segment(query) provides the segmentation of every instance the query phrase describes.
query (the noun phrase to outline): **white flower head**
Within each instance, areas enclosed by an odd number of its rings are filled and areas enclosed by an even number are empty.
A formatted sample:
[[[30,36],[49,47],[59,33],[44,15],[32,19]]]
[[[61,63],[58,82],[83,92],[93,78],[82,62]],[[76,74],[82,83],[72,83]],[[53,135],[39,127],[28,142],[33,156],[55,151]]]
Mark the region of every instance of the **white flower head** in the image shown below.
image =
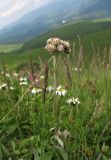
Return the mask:
[[[61,40],[60,38],[51,38],[47,40],[47,44],[45,48],[47,50],[50,52],[58,52],[56,51],[61,52],[69,53],[71,51],[71,47],[69,42]]]
[[[20,82],[20,85],[28,85],[28,82],[26,81],[22,81],[24,82]]]
[[[32,94],[36,94],[36,88],[33,88],[31,91]]]
[[[40,76],[40,79],[44,79],[45,77],[44,76]]]
[[[2,89],[6,89],[7,88],[7,84],[3,83],[5,84],[0,85],[0,91]]]
[[[10,77],[10,74],[8,73],[5,74],[6,77]]]
[[[48,45],[53,42],[53,38],[49,38],[47,41],[47,43]]]
[[[64,96],[68,93],[67,92],[62,86],[58,86],[56,90],[56,95],[63,96]]]
[[[71,136],[71,134],[68,130],[64,130],[64,132],[62,134],[64,138],[65,139],[66,139]]]
[[[31,94],[35,94],[43,92],[42,91],[42,89],[37,88],[33,88],[31,92],[33,93]]]
[[[19,81],[20,79],[20,82],[27,81],[27,78],[25,77],[20,77]]]
[[[59,45],[61,40],[59,39],[61,38],[53,38],[52,43],[55,45]]]
[[[50,52],[54,52],[56,49],[54,45],[52,44],[50,44],[48,45],[44,48]]]
[[[73,105],[80,104],[80,102],[78,98],[71,98],[66,101],[68,103],[66,104]]]
[[[61,52],[64,51],[64,46],[65,45],[61,44],[59,46],[58,44],[57,50]]]
[[[13,76],[18,77],[19,75],[19,74],[15,72],[14,71]]]
[[[45,89],[50,92],[54,90],[54,87],[50,86]]]

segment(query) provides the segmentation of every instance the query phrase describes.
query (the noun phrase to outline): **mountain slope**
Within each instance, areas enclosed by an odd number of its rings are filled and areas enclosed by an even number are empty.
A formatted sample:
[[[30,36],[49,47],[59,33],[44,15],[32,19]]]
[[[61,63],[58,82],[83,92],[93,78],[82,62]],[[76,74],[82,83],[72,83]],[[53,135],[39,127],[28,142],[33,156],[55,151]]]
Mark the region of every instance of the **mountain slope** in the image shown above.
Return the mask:
[[[43,7],[39,9],[33,11],[25,15],[20,19],[16,22],[15,22],[14,26],[12,25],[11,27],[5,28],[5,29],[1,31],[0,38],[0,43],[11,43],[15,42],[15,43],[23,41],[35,36],[35,35],[39,35],[52,29],[56,27],[57,26],[61,25],[63,20],[70,21],[70,18],[72,14],[76,14],[78,11],[81,5],[82,0],[81,0],[75,5],[76,0],[68,0],[64,2],[64,0],[60,0],[62,1],[60,3],[58,0],[55,2],[50,3],[52,4]],[[69,12],[70,10],[70,14]]]
[[[24,44],[18,52],[14,52],[16,51],[6,54],[4,52],[4,58],[5,62],[8,66],[10,69],[14,69],[18,66],[29,61],[29,52],[32,58],[32,59],[38,63],[39,63],[39,57],[41,57],[42,62],[50,57],[50,54],[43,48],[45,47],[47,38],[51,37],[56,35],[64,39],[69,40],[72,42],[75,42],[76,45],[75,50],[76,52],[74,53],[78,54],[78,42],[77,35],[79,34],[81,38],[81,41],[83,45],[84,55],[86,58],[86,59],[90,56],[88,55],[92,55],[93,51],[91,44],[91,42],[93,42],[95,47],[95,52],[96,50],[98,54],[98,49],[102,57],[104,53],[103,53],[107,48],[107,51],[109,51],[109,47],[111,47],[111,22],[89,22],[85,21],[87,22],[83,22],[62,27],[58,29],[43,35],[35,38]],[[0,70],[2,67],[2,62],[0,65]]]
[[[21,18],[13,24],[12,24],[0,32],[0,42],[1,44],[8,43],[18,43],[26,41],[32,38],[33,37],[38,36],[55,28],[63,24],[61,23],[64,22],[69,23],[75,20],[87,19],[96,18],[103,18],[110,17],[111,15],[111,1],[109,0],[77,0],[65,0],[67,1],[62,0],[58,0],[53,2],[48,5],[41,8],[28,13]]]
[[[23,52],[28,50],[38,48],[36,47],[41,47],[45,46],[46,40],[51,37],[59,37],[63,39],[66,39],[71,41],[76,39],[78,34],[79,34],[81,38],[84,38],[85,36],[92,35],[94,33],[102,32],[106,29],[107,29],[111,28],[111,21],[105,22],[100,22],[86,21],[82,21],[84,22],[80,22],[75,24],[68,25],[61,27],[60,28],[47,33],[40,36],[32,39],[24,44],[18,52]]]
[[[92,3],[93,4],[89,3],[90,5],[89,6],[87,5],[88,1],[91,2],[89,1],[91,0],[87,0],[86,3],[83,4],[81,14],[83,14],[85,18],[101,18],[102,16],[102,18],[111,16],[111,1],[109,0],[100,0],[92,1]]]

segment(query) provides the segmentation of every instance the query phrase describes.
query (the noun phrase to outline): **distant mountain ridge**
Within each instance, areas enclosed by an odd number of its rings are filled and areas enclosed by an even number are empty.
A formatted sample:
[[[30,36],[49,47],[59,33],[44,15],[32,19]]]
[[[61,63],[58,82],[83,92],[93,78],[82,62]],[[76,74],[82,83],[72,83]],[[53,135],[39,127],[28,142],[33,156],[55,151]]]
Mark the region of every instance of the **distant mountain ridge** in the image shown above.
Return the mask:
[[[92,0],[94,1],[88,0],[62,0],[58,0],[56,1],[51,3],[41,8],[30,12],[25,15],[17,21],[3,29],[4,30],[0,31],[0,42],[1,44],[8,43],[6,44],[13,43],[19,43],[27,41],[32,38],[36,36],[38,36],[55,28],[63,24],[62,23],[62,22],[67,23],[71,22],[75,20],[83,19],[98,18],[105,18],[109,16],[111,16],[111,0]]]

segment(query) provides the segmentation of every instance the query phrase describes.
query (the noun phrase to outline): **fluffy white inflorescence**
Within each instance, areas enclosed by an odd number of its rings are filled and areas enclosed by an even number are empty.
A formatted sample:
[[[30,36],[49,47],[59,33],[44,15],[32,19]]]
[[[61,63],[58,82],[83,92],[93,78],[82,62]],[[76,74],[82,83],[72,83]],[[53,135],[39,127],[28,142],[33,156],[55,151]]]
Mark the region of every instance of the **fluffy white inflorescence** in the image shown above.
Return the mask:
[[[58,86],[56,90],[56,95],[63,96],[64,96],[68,93],[67,92],[62,86]]]
[[[42,89],[37,88],[33,88],[31,92],[33,93],[31,94],[35,94],[43,92],[42,91]]]
[[[67,100],[67,104],[72,104],[73,105],[80,104],[80,102],[78,98],[71,98]]]
[[[45,49],[49,51],[50,52],[63,52],[67,53],[71,52],[71,47],[69,42],[61,40],[60,38],[51,38],[47,40],[47,43]]]

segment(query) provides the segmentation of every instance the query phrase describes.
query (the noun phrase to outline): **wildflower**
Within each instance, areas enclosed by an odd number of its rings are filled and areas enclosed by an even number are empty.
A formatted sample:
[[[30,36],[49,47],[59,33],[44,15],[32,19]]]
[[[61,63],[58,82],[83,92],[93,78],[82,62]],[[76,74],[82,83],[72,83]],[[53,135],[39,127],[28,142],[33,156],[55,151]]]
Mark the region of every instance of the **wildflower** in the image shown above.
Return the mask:
[[[61,45],[58,45],[57,50],[61,52],[65,49],[63,44],[59,44]]]
[[[19,74],[15,72],[16,73],[13,73],[14,78],[15,77],[18,77],[19,75]]]
[[[66,139],[71,136],[71,134],[68,130],[64,130],[64,132],[62,134],[64,138],[65,139]]]
[[[6,77],[10,77],[10,74],[8,73],[5,74]]]
[[[28,85],[28,82],[26,81],[22,81],[24,82],[20,82],[20,85]]]
[[[27,81],[27,78],[23,77],[25,78],[21,77],[20,76],[20,80],[19,78],[20,82],[25,81]]]
[[[51,38],[47,40],[47,43],[45,49],[49,51],[50,52],[59,52],[57,51],[62,52],[68,53],[71,52],[71,47],[69,42],[61,40],[60,38]]]
[[[46,45],[45,49],[49,51],[49,52],[53,52],[56,51],[56,47],[52,44],[48,44],[50,45]]]
[[[80,104],[80,102],[78,98],[71,98],[67,100],[67,104],[76,105],[76,104]]]
[[[7,88],[7,84],[3,83],[5,84],[0,85],[0,90],[5,89]]]
[[[49,38],[47,41],[47,44],[49,44],[53,42],[53,38]]]
[[[27,78],[23,77],[25,78],[22,77],[18,80],[20,80],[20,85],[28,85]]]
[[[40,79],[44,79],[45,77],[44,76],[40,76]]]
[[[67,92],[66,90],[61,87],[63,86],[58,86],[56,90],[56,95],[63,96],[64,96],[68,93]]]
[[[6,77],[10,77],[10,74],[8,73],[4,73],[4,71],[0,72],[3,74],[5,74]]]
[[[80,68],[75,67],[77,68],[72,69],[74,68],[71,69],[74,70],[77,72],[79,71],[80,72],[83,70]]]
[[[11,86],[10,85],[10,90],[14,90],[15,88]]]
[[[60,38],[53,38],[52,41],[53,44],[56,45],[60,44],[61,40]]]
[[[36,94],[42,92],[42,89],[37,88],[33,88],[31,92],[33,93],[31,94]]]
[[[54,90],[54,87],[50,86],[45,89],[50,92]]]
[[[36,94],[36,88],[33,88],[31,92],[33,93],[31,94]]]

